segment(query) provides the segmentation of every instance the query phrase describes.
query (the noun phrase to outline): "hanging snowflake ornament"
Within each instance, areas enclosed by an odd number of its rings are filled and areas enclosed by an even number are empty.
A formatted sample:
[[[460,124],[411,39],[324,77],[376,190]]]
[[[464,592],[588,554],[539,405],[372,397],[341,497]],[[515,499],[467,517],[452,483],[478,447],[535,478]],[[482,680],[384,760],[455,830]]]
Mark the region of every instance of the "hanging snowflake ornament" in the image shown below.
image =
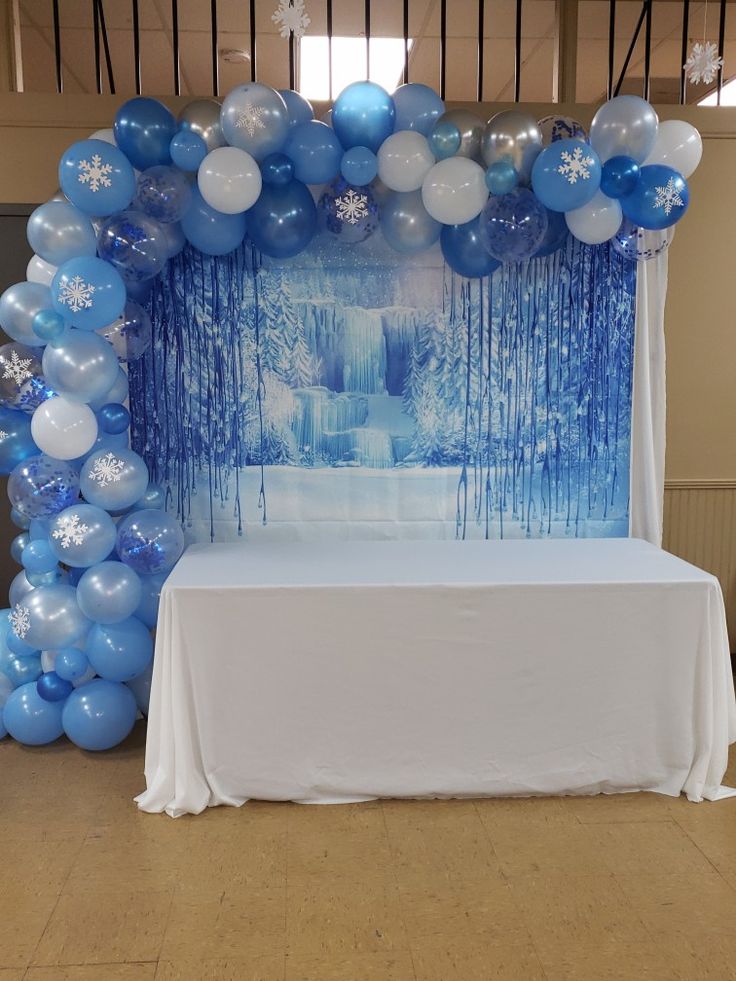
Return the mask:
[[[341,221],[346,221],[350,224],[356,224],[363,218],[367,217],[369,213],[367,206],[367,195],[358,193],[351,188],[342,195],[335,199],[336,217]]]
[[[6,431],[0,430],[0,440],[5,440],[3,439],[7,438],[8,434]]]
[[[3,368],[2,379],[11,379],[20,388],[23,382],[27,379],[33,377],[32,372],[28,370],[28,366],[32,364],[32,358],[24,359],[20,358],[16,350],[12,350],[9,361],[4,355],[0,355],[0,364]]]
[[[670,177],[665,186],[655,186],[656,196],[653,206],[655,209],[663,208],[665,215],[669,216],[673,208],[678,207],[684,207],[685,203],[680,194],[675,178]]]
[[[584,156],[582,147],[575,147],[572,153],[566,151],[562,151],[561,156],[561,163],[557,170],[559,174],[565,177],[569,184],[575,184],[579,178],[587,181],[590,177],[590,167],[595,166],[595,159],[590,156]]]
[[[76,313],[83,309],[93,307],[93,302],[92,295],[95,291],[95,286],[84,282],[80,276],[75,276],[68,282],[61,286],[58,296],[58,302],[67,305],[71,311]]]
[[[112,173],[113,169],[112,165],[102,163],[102,157],[98,154],[93,154],[90,162],[85,159],[78,164],[78,168],[81,172],[78,176],[78,181],[83,184],[87,184],[92,192],[95,193],[99,191],[101,187],[108,188],[112,186],[112,181],[109,175]]]
[[[112,452],[109,452],[101,457],[96,459],[88,475],[89,479],[98,483],[100,488],[104,488],[111,483],[120,481],[122,472],[125,465],[123,460],[115,457]]]
[[[694,43],[687,60],[683,67],[688,81],[694,84],[713,84],[723,66],[723,58],[718,55],[718,47],[714,42],[705,41]]]
[[[16,636],[23,640],[30,629],[30,609],[17,603],[8,615],[8,619],[12,630]]]
[[[251,103],[247,103],[243,111],[239,113],[235,126],[238,128],[245,129],[250,137],[253,137],[258,129],[265,129],[266,125],[262,117],[265,111],[263,107]]]
[[[304,35],[311,22],[310,18],[306,12],[304,0],[280,0],[278,6],[274,12],[271,19],[279,28],[280,36],[287,39],[291,33],[298,38]]]
[[[86,524],[80,522],[79,516],[75,514],[73,515],[63,515],[58,518],[56,522],[57,526],[52,533],[52,537],[60,542],[62,548],[67,549],[71,545],[83,545],[86,535],[90,529]]]

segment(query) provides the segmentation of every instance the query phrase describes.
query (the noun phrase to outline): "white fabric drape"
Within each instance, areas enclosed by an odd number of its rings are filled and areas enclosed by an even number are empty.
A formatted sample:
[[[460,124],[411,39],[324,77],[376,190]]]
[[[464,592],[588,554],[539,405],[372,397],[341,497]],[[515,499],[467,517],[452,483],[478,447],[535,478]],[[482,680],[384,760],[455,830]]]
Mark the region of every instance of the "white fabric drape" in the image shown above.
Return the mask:
[[[661,547],[662,535],[666,433],[665,354],[664,317],[668,272],[668,256],[666,251],[656,258],[639,264],[637,278],[632,419],[630,498],[630,529],[632,536]],[[654,234],[648,232],[643,244],[653,244]]]

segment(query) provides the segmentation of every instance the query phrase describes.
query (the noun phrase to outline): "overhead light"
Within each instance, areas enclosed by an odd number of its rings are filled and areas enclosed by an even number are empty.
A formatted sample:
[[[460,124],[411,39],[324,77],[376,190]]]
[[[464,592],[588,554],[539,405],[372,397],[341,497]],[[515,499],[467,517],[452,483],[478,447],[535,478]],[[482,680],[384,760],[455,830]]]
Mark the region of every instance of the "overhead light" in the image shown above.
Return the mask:
[[[404,38],[384,37],[370,37],[370,75],[367,74],[367,47],[365,38],[332,36],[332,90],[330,93],[329,53],[329,41],[327,36],[306,35],[300,39],[299,62],[299,91],[306,98],[318,101],[328,101],[353,82],[368,78],[391,93],[401,81],[404,63]],[[408,44],[410,49],[413,42],[410,38]]]

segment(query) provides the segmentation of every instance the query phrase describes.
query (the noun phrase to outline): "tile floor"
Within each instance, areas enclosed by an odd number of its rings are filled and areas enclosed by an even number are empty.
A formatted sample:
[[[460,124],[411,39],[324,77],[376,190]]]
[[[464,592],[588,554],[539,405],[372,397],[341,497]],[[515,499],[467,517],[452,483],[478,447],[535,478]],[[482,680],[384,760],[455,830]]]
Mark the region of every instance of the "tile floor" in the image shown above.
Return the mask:
[[[0,749],[0,981],[492,981],[725,981],[736,978],[736,800],[701,805],[645,794],[597,798],[412,802],[390,801],[335,807],[258,803],[177,820],[139,813],[130,800],[142,787],[144,728],[140,725],[125,745],[105,755],[85,754],[65,742],[36,751],[5,740]],[[736,785],[735,751],[726,781]]]

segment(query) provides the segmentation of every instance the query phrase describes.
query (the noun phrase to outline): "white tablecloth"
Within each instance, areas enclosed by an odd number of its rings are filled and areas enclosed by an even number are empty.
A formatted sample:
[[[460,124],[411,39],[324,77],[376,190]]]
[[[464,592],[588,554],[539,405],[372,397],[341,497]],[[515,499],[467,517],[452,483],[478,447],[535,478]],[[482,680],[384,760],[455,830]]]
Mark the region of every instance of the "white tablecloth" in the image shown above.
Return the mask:
[[[736,738],[736,712],[721,591],[715,578],[642,541],[618,540],[197,545],[189,548],[164,587],[159,620],[145,768],[148,790],[137,799],[141,809],[178,815],[218,804],[240,804],[249,798],[325,803],[383,797],[585,794],[643,789],[698,799],[715,797],[726,767],[728,744]]]

